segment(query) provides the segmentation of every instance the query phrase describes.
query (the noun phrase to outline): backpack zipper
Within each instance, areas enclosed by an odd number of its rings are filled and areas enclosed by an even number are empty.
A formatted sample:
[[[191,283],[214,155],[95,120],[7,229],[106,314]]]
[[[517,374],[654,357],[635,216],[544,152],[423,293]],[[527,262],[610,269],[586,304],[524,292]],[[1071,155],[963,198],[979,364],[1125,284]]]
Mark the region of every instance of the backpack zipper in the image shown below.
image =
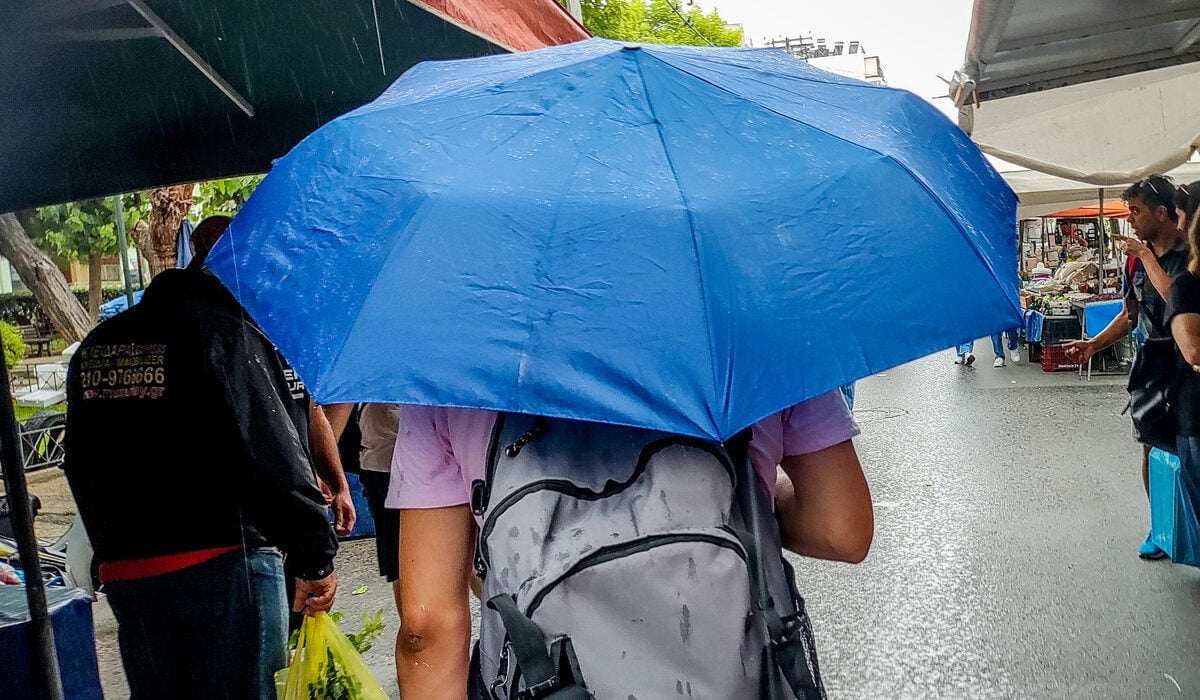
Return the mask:
[[[570,577],[595,566],[633,554],[644,552],[663,546],[685,542],[704,542],[728,549],[733,552],[749,567],[748,558],[740,543],[727,527],[722,526],[715,529],[730,533],[731,539],[700,533],[679,533],[652,535],[618,544],[604,547],[582,558],[568,569],[539,590],[526,607],[525,616],[531,617],[551,590]]]
[[[471,502],[472,513],[478,517],[482,517],[487,508],[490,497],[490,485],[493,480],[496,462],[498,461],[498,449],[501,435],[507,413],[499,412],[493,426],[488,449],[485,476],[485,480],[476,480],[472,481]],[[474,558],[474,569],[481,580],[485,578],[487,573],[487,566],[482,556],[483,543],[482,534],[477,540]]]
[[[482,518],[487,508],[490,497],[490,485],[493,480],[496,462],[498,461],[499,443],[507,413],[498,413],[492,430],[486,457],[485,479],[477,479],[472,482],[471,505],[473,514]]]
[[[651,458],[669,447],[680,445],[700,449],[717,458],[729,477],[736,502],[737,480],[733,466],[727,454],[709,442],[694,438],[675,436],[651,442],[643,448],[632,475],[624,482],[607,481],[599,492],[584,488],[567,479],[543,479],[529,483],[504,497],[488,515],[481,529],[476,552],[476,570],[482,565],[484,573],[490,566],[490,558],[486,543],[500,515],[528,494],[541,490],[557,492],[580,500],[595,501],[618,494],[636,483],[644,473]],[[495,463],[499,458],[498,453],[492,453],[489,463],[487,492],[490,499],[490,486],[494,475]],[[492,451],[498,447],[498,439],[492,444]]]

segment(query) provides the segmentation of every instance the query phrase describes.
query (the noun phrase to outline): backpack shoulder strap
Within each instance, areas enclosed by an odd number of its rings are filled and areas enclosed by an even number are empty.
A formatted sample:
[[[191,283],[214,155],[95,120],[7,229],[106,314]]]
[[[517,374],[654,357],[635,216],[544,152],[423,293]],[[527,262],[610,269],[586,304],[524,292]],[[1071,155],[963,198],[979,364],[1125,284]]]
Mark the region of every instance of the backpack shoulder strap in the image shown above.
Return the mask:
[[[517,694],[518,700],[593,700],[583,684],[569,639],[557,640],[551,649],[556,659],[552,659],[546,648],[542,629],[519,610],[514,599],[504,593],[487,600],[487,606],[499,614],[525,681],[526,688]]]
[[[1169,330],[1165,329],[1162,322],[1161,315],[1156,315],[1142,299],[1138,300],[1139,313],[1145,315],[1150,321],[1156,332],[1161,336],[1166,337],[1170,336]],[[1126,275],[1126,284],[1133,286],[1133,279],[1139,268],[1144,269],[1144,265],[1139,257],[1129,256],[1126,261],[1125,271]]]
[[[1152,313],[1151,309],[1147,306],[1143,300],[1139,300],[1138,303],[1140,313],[1145,314],[1160,337],[1171,337],[1170,331],[1164,328],[1162,320],[1159,315]]]

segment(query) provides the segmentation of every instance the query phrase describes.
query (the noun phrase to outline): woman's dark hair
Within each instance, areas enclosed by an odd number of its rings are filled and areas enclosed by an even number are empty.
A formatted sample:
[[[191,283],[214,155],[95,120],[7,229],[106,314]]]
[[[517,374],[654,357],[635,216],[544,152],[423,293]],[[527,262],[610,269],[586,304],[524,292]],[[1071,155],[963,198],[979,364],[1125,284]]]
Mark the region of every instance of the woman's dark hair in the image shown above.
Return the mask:
[[[1162,206],[1167,210],[1168,215],[1171,220],[1177,220],[1176,207],[1175,203],[1177,194],[1176,189],[1170,179],[1162,175],[1152,175],[1130,185],[1122,194],[1122,198],[1126,203],[1135,197],[1140,198],[1150,210]]]
[[[1196,191],[1200,186],[1200,180],[1186,185],[1181,184],[1176,187],[1176,191],[1174,199],[1174,204],[1177,212],[1186,214],[1190,218],[1195,212],[1197,207],[1197,203],[1200,203],[1200,191]]]
[[[1200,227],[1197,214],[1200,213],[1200,180],[1177,187],[1176,204],[1177,209],[1185,215],[1186,227],[1186,232],[1190,249],[1189,271],[1194,275],[1200,276]]]

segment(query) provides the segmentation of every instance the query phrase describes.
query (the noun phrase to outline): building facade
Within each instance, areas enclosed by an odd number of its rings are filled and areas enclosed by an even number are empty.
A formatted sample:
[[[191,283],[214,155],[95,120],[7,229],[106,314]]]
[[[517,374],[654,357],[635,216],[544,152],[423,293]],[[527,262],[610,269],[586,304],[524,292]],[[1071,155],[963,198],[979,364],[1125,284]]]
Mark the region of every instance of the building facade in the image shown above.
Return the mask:
[[[765,41],[764,46],[782,49],[790,55],[832,73],[862,80],[879,85],[887,85],[879,55],[870,55],[860,41],[837,41],[830,43],[824,38],[801,37]]]

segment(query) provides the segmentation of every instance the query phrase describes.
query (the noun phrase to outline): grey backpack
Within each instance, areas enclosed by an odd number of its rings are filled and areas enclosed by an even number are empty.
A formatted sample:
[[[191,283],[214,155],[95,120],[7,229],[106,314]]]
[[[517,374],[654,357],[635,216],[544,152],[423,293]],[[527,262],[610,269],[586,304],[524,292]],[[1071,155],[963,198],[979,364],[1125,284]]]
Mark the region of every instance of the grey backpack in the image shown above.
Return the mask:
[[[509,414],[498,416],[490,447],[486,479],[474,483],[471,506],[483,519],[475,558],[484,604],[473,684],[477,697],[497,700],[653,699],[680,697],[807,700],[824,697],[810,623],[782,552],[771,506],[746,456],[746,441],[735,447],[635,428]]]

